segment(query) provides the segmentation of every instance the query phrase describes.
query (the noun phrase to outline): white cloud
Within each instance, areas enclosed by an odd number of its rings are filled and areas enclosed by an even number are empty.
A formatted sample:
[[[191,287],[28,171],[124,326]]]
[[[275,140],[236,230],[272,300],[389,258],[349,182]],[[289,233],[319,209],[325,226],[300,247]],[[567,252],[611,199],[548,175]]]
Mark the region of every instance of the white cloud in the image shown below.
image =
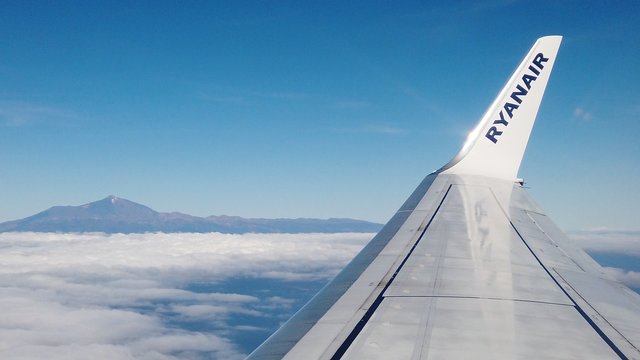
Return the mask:
[[[0,359],[84,359],[89,358],[134,359],[213,358],[226,359],[241,359],[245,355],[226,336],[231,331],[257,331],[262,329],[251,324],[228,324],[228,319],[236,313],[248,318],[266,316],[272,309],[292,307],[292,299],[267,294],[262,298],[240,293],[212,293],[193,290],[193,284],[212,284],[238,277],[265,277],[283,280],[328,280],[354,256],[374,234],[133,234],[127,235],[81,234],[0,233],[0,307],[3,311],[0,322]],[[175,325],[194,321],[204,321],[221,330],[214,333],[201,332]]]
[[[250,320],[272,316],[279,310],[292,308],[296,300],[267,293],[260,297],[239,291],[222,293],[195,290],[193,286],[213,284],[240,277],[269,278],[279,280],[328,280],[344,266],[374,234],[367,234],[138,234],[76,234],[0,233],[0,310],[0,359],[75,359],[98,358],[121,359],[158,359],[193,358],[242,359],[245,354],[229,339],[232,332],[249,332],[264,333],[265,328]],[[571,237],[591,252],[606,252],[640,256],[640,232],[599,230],[569,233]],[[613,268],[606,268],[614,277],[629,286],[640,287],[640,273]],[[192,330],[188,325],[201,321],[215,327],[215,331]],[[240,323],[230,321],[235,315],[248,320]],[[286,321],[277,314],[274,321]]]
[[[588,122],[592,120],[592,113],[588,111],[581,107],[576,107],[573,114],[573,118],[579,120],[586,122]]]
[[[240,306],[230,306],[208,305],[197,304],[195,305],[178,305],[171,308],[172,312],[190,318],[201,320],[211,318],[215,318],[219,316],[219,314],[226,315],[234,313],[256,316],[261,316],[262,314],[258,311],[244,308]]]
[[[249,94],[259,97],[273,99],[290,100],[294,100],[307,99],[311,97],[311,95],[307,93],[296,91],[280,91],[262,92],[258,92],[254,91]]]
[[[366,133],[388,135],[400,135],[406,133],[406,130],[402,128],[387,125],[383,124],[369,124],[361,127],[355,128],[336,128],[331,130],[334,131],[344,133]]]
[[[394,135],[401,134],[405,133],[405,130],[401,128],[391,126],[383,125],[374,125],[364,128],[369,132],[383,134]]]
[[[234,328],[235,330],[248,331],[264,331],[265,329],[259,327],[247,325],[241,325],[239,326],[235,326]]]
[[[601,230],[578,231],[570,232],[567,234],[588,252],[594,254],[612,254],[623,255],[627,257],[637,257],[640,263],[640,231],[628,231],[600,229]],[[617,280],[630,287],[636,288],[640,288],[640,272],[612,267],[604,267],[605,271],[612,277]]]
[[[12,101],[2,101],[0,104],[0,123],[9,127],[20,127],[43,121],[49,122],[53,121],[58,122],[64,122],[77,117],[75,114],[63,109],[26,102]]]
[[[604,267],[605,271],[611,276],[615,279],[630,287],[636,288],[640,288],[640,272],[632,271],[627,271],[619,268],[609,267]]]
[[[615,253],[640,257],[640,231],[625,231],[603,230],[595,230],[591,231],[578,231],[570,232],[567,234],[587,251],[598,253]]]
[[[194,357],[196,352],[214,352],[219,357],[239,359],[244,357],[237,354],[229,343],[215,336],[199,333],[179,333],[175,334],[169,334],[141,339],[132,344],[133,351],[145,354],[145,358],[165,358],[164,354],[177,354],[177,358]]]
[[[358,110],[365,109],[371,107],[370,103],[366,101],[356,100],[343,100],[339,101],[335,101],[335,107],[339,109],[354,110]]]

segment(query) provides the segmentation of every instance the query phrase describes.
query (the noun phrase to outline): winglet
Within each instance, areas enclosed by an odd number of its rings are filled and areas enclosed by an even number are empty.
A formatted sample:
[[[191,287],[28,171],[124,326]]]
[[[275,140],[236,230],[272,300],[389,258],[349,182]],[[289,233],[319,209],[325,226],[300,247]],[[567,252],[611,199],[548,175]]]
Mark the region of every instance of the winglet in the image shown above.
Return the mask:
[[[551,71],[553,67],[562,38],[561,36],[548,36],[538,39],[477,125],[469,135],[461,150],[450,162],[436,172],[438,173],[457,174],[471,174],[511,180],[516,180],[518,171]]]

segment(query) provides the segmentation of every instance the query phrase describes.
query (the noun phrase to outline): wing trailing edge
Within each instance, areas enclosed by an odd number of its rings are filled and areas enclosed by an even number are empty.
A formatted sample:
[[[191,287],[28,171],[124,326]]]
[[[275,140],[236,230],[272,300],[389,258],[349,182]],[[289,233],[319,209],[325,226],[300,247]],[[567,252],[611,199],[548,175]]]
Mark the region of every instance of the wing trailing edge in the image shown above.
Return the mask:
[[[533,125],[562,40],[562,36],[548,36],[538,39],[476,126],[470,133],[462,148],[454,158],[437,172],[440,173],[464,175],[478,175],[515,181]]]

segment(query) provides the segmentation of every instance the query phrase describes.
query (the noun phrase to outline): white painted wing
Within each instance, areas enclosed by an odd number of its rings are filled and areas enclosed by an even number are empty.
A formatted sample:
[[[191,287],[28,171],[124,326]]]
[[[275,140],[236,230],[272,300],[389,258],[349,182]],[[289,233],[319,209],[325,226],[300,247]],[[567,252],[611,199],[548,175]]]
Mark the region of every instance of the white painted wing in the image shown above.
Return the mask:
[[[489,109],[457,157],[440,170],[427,176],[389,222],[341,273],[252,354],[249,359],[550,359],[640,359],[640,296],[605,275],[601,267],[563,234],[534,202],[515,178],[560,42],[560,36],[539,39]],[[547,60],[537,79],[529,80],[530,92],[524,95],[518,87],[539,53]],[[494,122],[508,106],[512,116],[508,125]],[[511,107],[514,90],[521,101],[518,108]],[[492,126],[499,126],[500,135],[487,136]]]

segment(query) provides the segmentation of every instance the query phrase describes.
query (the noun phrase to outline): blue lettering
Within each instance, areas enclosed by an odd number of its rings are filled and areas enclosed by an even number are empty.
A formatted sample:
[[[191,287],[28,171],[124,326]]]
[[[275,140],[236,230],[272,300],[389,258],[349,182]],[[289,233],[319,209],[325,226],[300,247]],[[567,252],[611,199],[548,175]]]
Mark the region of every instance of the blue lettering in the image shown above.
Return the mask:
[[[524,74],[522,78],[523,81],[528,90],[531,89],[531,83],[537,79],[537,78],[538,77],[527,74]]]
[[[537,54],[533,61],[533,65],[534,63],[541,71],[543,68],[545,66],[541,64],[544,62],[546,62],[550,59],[548,58],[544,58],[543,54],[542,53],[538,53],[540,54]]]
[[[497,141],[496,136],[500,136],[503,132],[496,129],[498,128],[494,126],[492,126],[487,132],[485,136],[495,144]]]
[[[500,119],[493,122],[493,124],[503,124],[505,126],[509,125],[508,124],[508,123],[504,118],[503,112],[501,110],[499,114]]]
[[[545,58],[542,53],[538,53],[532,61],[533,65],[529,65],[528,70],[532,73],[526,73],[521,76],[522,83],[516,85],[516,89],[510,94],[510,98],[517,103],[505,102],[502,109],[499,113],[499,119],[493,121],[492,125],[484,136],[495,144],[498,142],[498,137],[502,135],[503,131],[498,130],[498,126],[508,126],[510,122],[505,119],[505,112],[509,119],[513,119],[513,112],[520,106],[530,90],[531,90],[532,84],[537,79],[544,67],[544,63],[548,62],[550,58]]]
[[[512,91],[511,98],[514,100],[519,104],[523,103],[519,96],[526,96],[528,92],[528,88],[526,91],[521,85],[517,85],[517,90],[519,90],[519,92],[514,91],[513,93]]]
[[[538,70],[531,65],[527,68],[530,70],[536,75],[538,75],[541,73]]]
[[[509,118],[512,118],[513,116],[513,110],[517,109],[520,106],[518,105],[507,102],[504,106],[504,110],[506,111],[509,116]]]

